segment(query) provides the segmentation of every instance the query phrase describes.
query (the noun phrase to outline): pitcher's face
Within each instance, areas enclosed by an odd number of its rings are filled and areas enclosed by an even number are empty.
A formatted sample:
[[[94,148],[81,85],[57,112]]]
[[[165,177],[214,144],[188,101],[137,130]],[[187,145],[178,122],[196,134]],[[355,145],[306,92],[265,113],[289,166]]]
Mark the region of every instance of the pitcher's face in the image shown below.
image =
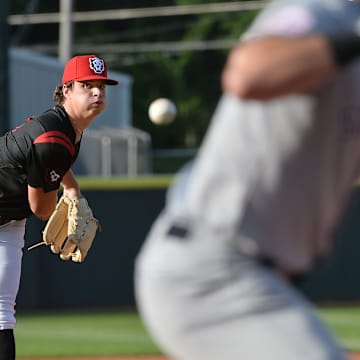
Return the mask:
[[[95,117],[99,115],[107,106],[106,91],[106,85],[104,80],[90,80],[88,81],[80,81],[82,82],[75,81],[71,87],[64,85],[63,92],[65,99],[64,106],[70,117],[75,120],[79,128],[85,129]]]

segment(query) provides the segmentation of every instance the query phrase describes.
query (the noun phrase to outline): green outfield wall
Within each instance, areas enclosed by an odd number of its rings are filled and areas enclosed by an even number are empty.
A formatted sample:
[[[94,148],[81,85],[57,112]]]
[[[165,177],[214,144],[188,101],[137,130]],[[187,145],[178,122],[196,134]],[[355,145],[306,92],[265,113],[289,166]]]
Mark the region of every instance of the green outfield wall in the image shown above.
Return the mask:
[[[100,219],[102,227],[86,260],[83,264],[62,261],[45,246],[37,248],[29,252],[26,248],[35,243],[41,241],[41,232],[45,224],[33,217],[28,221],[26,235],[26,246],[23,258],[23,269],[17,307],[22,309],[93,308],[125,307],[134,305],[133,282],[134,259],[153,221],[161,210],[164,204],[166,189],[172,178],[166,177],[134,179],[112,179],[107,181],[100,179],[80,179],[82,190],[93,209],[95,216]],[[329,302],[337,301],[348,302],[360,300],[360,191],[356,188],[347,212],[335,236],[335,246],[336,252],[329,261],[323,264],[300,285],[301,290],[314,301]]]

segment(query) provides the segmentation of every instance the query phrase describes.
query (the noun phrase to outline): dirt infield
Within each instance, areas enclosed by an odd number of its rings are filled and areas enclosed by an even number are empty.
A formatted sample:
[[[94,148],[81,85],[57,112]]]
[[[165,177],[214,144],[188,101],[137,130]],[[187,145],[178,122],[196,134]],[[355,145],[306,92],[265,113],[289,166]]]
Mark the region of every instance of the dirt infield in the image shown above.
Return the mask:
[[[162,356],[101,356],[99,357],[71,357],[73,358],[68,357],[64,358],[65,357],[53,358],[46,358],[36,359],[39,360],[172,360]],[[360,352],[349,353],[349,360],[360,360]],[[34,358],[27,358],[21,357],[23,358],[19,358],[19,360],[34,360]]]

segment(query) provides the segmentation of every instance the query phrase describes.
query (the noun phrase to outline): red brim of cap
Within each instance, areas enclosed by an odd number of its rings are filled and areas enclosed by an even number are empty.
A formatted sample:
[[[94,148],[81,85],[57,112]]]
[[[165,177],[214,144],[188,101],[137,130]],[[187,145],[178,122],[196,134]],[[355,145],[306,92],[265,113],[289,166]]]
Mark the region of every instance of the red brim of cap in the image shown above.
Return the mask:
[[[76,81],[80,81],[78,82],[85,81],[98,80],[102,80],[108,85],[117,85],[119,81],[109,78],[99,75],[100,76],[93,75],[91,76],[86,76],[75,79],[72,80]]]

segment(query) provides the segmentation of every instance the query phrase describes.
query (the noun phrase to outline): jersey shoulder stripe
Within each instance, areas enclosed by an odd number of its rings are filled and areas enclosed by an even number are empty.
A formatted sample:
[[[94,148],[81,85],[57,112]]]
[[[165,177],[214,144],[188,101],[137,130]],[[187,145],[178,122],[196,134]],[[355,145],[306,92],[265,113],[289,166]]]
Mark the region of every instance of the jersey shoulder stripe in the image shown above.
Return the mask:
[[[48,131],[35,138],[33,142],[34,144],[47,143],[56,143],[65,147],[70,152],[71,156],[74,156],[76,152],[75,146],[74,145],[68,137],[63,133],[59,131]]]

